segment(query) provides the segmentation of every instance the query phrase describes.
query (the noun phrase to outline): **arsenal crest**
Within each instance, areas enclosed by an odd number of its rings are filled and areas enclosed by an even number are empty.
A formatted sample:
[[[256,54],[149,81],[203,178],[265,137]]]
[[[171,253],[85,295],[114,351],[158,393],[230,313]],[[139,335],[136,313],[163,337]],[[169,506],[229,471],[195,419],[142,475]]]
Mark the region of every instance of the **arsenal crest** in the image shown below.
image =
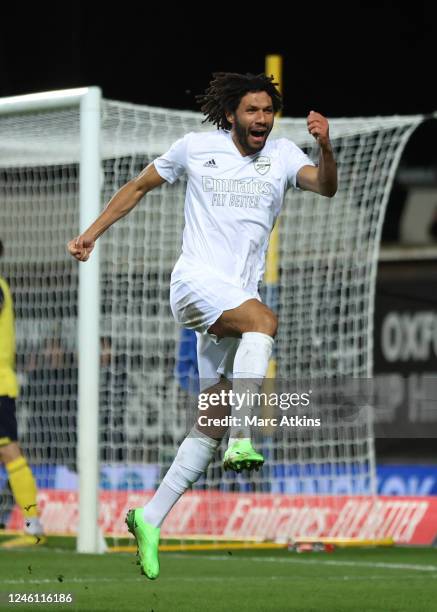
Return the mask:
[[[264,175],[268,172],[271,166],[271,162],[269,157],[264,156],[260,156],[254,160],[254,166],[256,170],[259,174]]]

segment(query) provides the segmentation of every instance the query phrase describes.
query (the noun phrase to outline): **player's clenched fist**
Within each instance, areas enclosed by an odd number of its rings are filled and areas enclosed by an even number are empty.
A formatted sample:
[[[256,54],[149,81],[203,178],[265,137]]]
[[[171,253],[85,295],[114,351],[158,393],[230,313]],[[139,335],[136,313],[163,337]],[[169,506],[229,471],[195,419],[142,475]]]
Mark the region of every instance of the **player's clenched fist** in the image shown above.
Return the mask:
[[[69,241],[67,245],[68,252],[76,259],[83,262],[87,261],[94,247],[95,241],[83,236],[79,236]]]
[[[329,142],[329,124],[327,119],[321,114],[311,110],[307,118],[307,124],[309,133],[316,139],[321,146]]]

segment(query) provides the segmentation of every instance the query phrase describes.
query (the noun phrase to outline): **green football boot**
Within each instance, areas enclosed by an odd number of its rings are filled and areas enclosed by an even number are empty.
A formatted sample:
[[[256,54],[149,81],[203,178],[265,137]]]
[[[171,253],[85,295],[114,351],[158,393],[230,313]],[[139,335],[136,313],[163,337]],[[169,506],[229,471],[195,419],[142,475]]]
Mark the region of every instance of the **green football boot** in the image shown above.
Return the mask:
[[[158,555],[160,532],[160,528],[155,527],[145,522],[143,518],[143,508],[137,508],[128,510],[125,521],[129,531],[136,538],[137,548],[137,561],[141,568],[141,573],[151,580],[156,579],[159,575],[160,568]]]
[[[250,440],[241,440],[233,443],[231,447],[227,449],[224,455],[223,464],[224,470],[232,470],[236,472],[241,472],[244,468],[250,471],[255,469],[257,472],[264,462],[264,457],[255,451],[251,444]]]

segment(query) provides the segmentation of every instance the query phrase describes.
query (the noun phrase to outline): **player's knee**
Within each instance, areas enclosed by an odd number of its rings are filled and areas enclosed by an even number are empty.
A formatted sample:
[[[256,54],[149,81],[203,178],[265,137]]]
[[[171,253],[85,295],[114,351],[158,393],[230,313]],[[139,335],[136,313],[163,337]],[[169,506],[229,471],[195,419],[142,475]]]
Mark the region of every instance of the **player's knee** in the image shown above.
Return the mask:
[[[17,443],[13,442],[0,447],[0,462],[4,464],[10,463],[21,456],[21,452],[19,447]]]
[[[277,332],[278,326],[278,317],[270,310],[267,309],[260,313],[257,317],[254,323],[254,327],[253,331],[255,331],[266,334],[272,337],[275,337]]]
[[[278,319],[277,315],[270,311],[269,313],[268,320],[267,324],[268,328],[267,334],[274,338],[276,336],[278,328]]]

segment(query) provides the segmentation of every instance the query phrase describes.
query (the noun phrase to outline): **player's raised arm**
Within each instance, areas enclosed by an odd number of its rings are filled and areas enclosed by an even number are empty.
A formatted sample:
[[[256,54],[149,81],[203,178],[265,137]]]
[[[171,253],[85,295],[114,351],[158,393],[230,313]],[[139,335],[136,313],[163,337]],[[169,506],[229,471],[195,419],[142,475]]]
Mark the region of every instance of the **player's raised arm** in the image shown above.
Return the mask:
[[[165,182],[165,181],[158,173],[153,163],[151,163],[136,177],[125,184],[111,199],[103,211],[85,232],[69,241],[67,247],[70,254],[79,261],[87,261],[94,247],[96,239],[101,235],[113,224],[133,209],[145,194]]]
[[[337,168],[332,149],[331,143],[329,137],[329,124],[327,119],[322,115],[314,111],[310,111],[307,120],[308,130],[319,144],[320,150],[319,163],[318,167],[308,166],[303,166],[298,173],[297,178],[297,183],[301,189],[312,191],[321,195],[328,197],[333,197],[337,190]]]

